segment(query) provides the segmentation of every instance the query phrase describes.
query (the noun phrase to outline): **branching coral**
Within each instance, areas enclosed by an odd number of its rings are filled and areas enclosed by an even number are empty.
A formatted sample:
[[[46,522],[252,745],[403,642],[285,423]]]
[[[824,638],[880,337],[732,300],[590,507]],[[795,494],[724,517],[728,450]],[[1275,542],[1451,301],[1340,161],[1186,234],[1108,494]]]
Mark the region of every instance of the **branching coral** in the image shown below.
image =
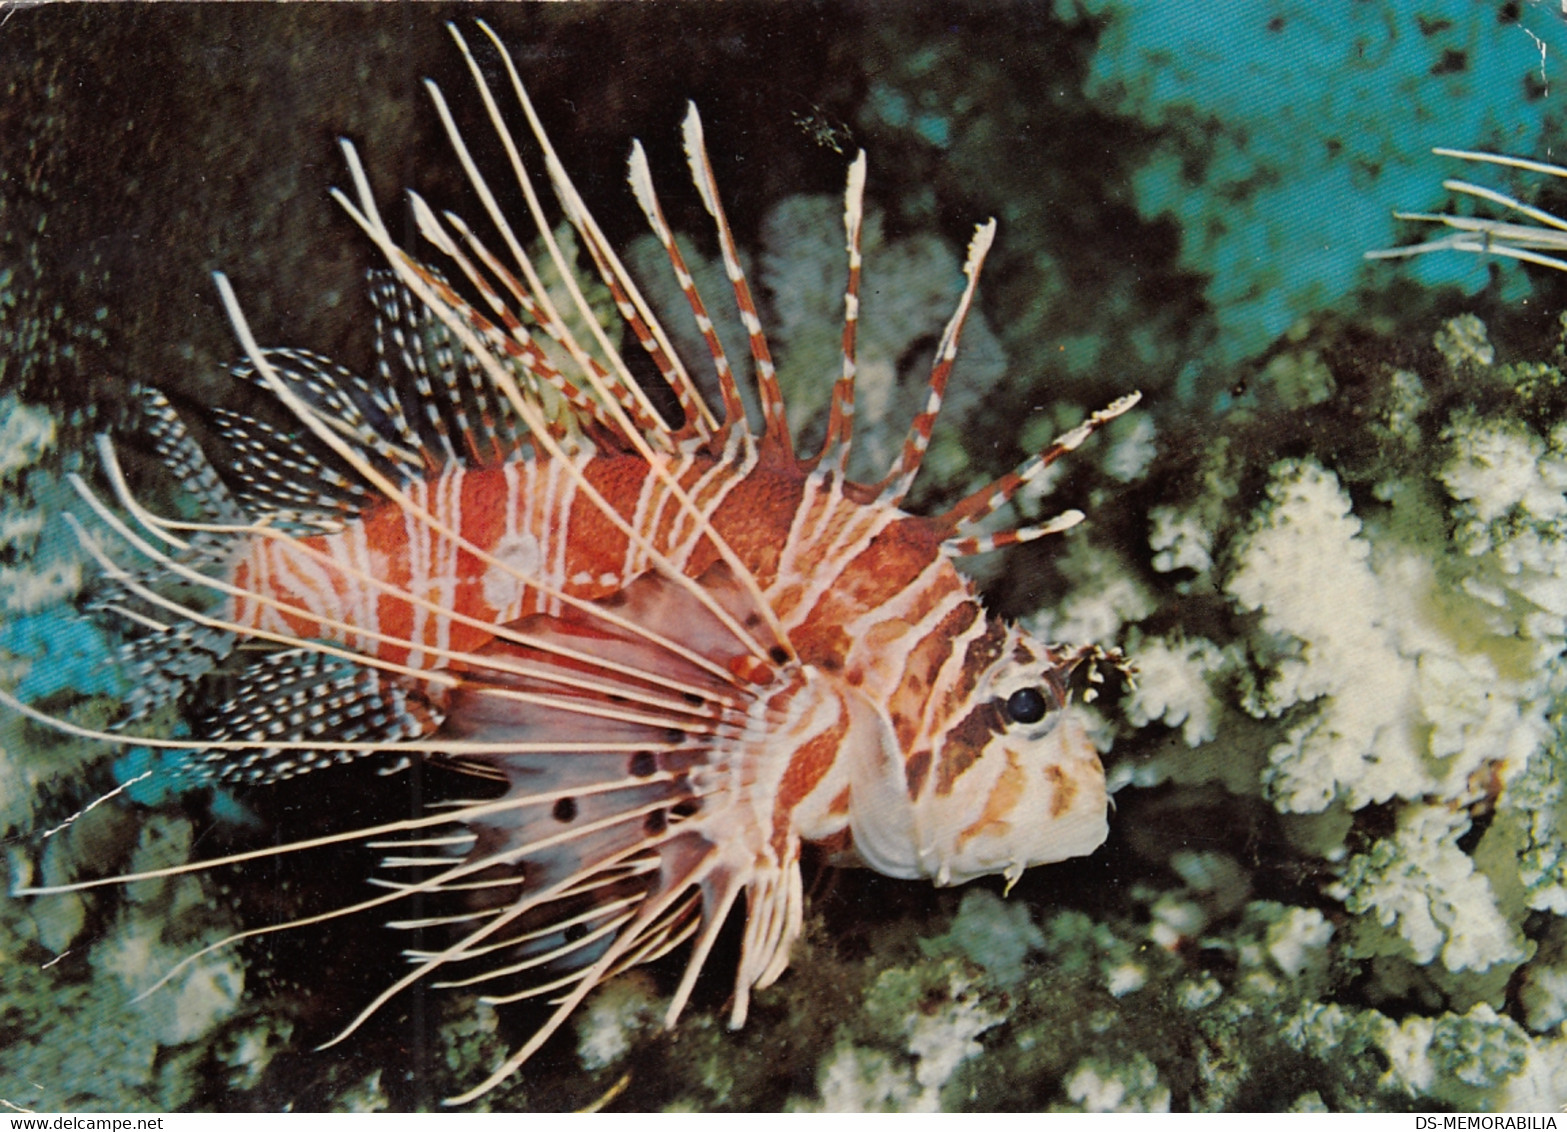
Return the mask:
[[[1498,906],[1491,884],[1457,843],[1470,827],[1469,817],[1443,806],[1414,806],[1403,810],[1395,836],[1378,840],[1368,852],[1349,858],[1341,877],[1329,890],[1352,914],[1371,914],[1382,927],[1394,928],[1414,962],[1425,965],[1439,958],[1448,971],[1485,970],[1495,965],[1515,965],[1527,956],[1520,930]],[[1365,921],[1356,921],[1363,941],[1367,934]]]
[[[145,1000],[137,996],[188,954],[227,933],[229,923],[213,913],[202,881],[188,877],[133,885],[122,900],[101,907],[79,895],[57,895],[29,902],[6,901],[0,923],[7,1045],[0,1095],[49,1109],[122,1106],[129,1100],[168,1110],[190,1102],[200,1080],[196,1072],[210,1040],[232,1022],[244,981],[243,963],[231,951],[202,959]],[[27,701],[63,704],[86,723],[107,723],[123,685],[107,638],[73,603],[84,581],[83,554],[58,514],[68,494],[55,450],[58,423],[48,412],[9,396],[0,400],[0,483],[9,505],[0,515],[0,552],[0,672],[12,692]],[[7,785],[0,817],[18,838],[8,859],[9,884],[56,883],[109,870],[116,862],[128,872],[184,861],[193,832],[183,819],[151,818],[137,833],[135,821],[109,805],[81,811],[47,831],[38,826],[53,793],[77,799],[83,771],[104,753],[101,746],[59,737],[10,714],[0,718],[0,766]],[[229,1030],[232,1041],[265,1040],[266,1026]],[[42,848],[34,865],[28,845]]]
[[[84,555],[58,515],[70,493],[61,476],[55,445],[58,424],[52,414],[9,395],[0,399],[0,486],[7,504],[0,512],[0,661],[0,679],[26,701],[36,701],[71,691],[82,697],[113,696],[122,688],[108,641],[97,627],[82,619],[72,603],[84,583]],[[0,717],[0,764],[9,787],[0,806],[0,823],[24,830],[33,817],[38,788],[68,782],[100,749],[40,733],[9,713]]]
[[[1284,741],[1269,753],[1268,786],[1282,809],[1302,812],[1322,810],[1340,794],[1352,810],[1397,796],[1418,797],[1435,784],[1421,748],[1415,723],[1418,666],[1402,649],[1400,621],[1382,613],[1391,597],[1370,565],[1370,548],[1336,479],[1316,464],[1289,462],[1276,467],[1268,491],[1269,507],[1235,549],[1240,565],[1225,586],[1243,612],[1261,611],[1262,648],[1278,657],[1247,708],[1255,714],[1277,717],[1299,704],[1322,701],[1322,709],[1290,727]]]
[[[893,1047],[856,1045],[844,1036],[821,1064],[818,1078],[819,1100],[797,1106],[825,1111],[933,1111],[940,1107],[942,1091],[958,1066],[984,1052],[976,1039],[1005,1020],[1004,998],[958,960],[948,959],[908,969],[888,968],[866,990],[865,1009],[868,1023],[888,1037]]]
[[[1223,665],[1225,657],[1212,642],[1202,639],[1174,642],[1149,637],[1137,649],[1138,683],[1130,692],[1127,703],[1128,716],[1136,727],[1155,721],[1180,729],[1185,743],[1190,747],[1197,747],[1215,737],[1218,706],[1208,676]]]
[[[1147,890],[1148,939],[1175,953],[1194,946],[1234,955],[1240,970],[1183,976],[1117,974],[1114,986],[1136,986],[1122,1010],[1163,993],[1209,1033],[1265,1032],[1309,1059],[1332,1047],[1346,1054],[1312,1104],[1382,1107],[1408,1096],[1479,1109],[1567,1100],[1560,1040],[1550,1036],[1564,1015],[1560,915],[1567,910],[1567,817],[1562,654],[1567,645],[1567,426],[1560,425],[1563,383],[1554,363],[1504,363],[1474,318],[1444,325],[1420,361],[1358,357],[1321,340],[1297,347],[1331,369],[1331,395],[1309,409],[1237,410],[1194,453],[1166,452],[1147,476],[1159,488],[1128,496],[1148,539],[1143,569],[1097,539],[1094,525],[1059,563],[1069,588],[1041,621],[1077,624],[1091,608],[1139,661],[1138,685],[1122,692],[1110,768],[1129,845],[1185,884]],[[1254,814],[1245,853],[1193,852],[1187,836],[1162,836],[1158,828],[1185,807]],[[1152,1060],[1188,1103],[1227,1105],[1259,1079],[1247,1058],[1212,1063],[1204,1090],[1185,1091],[1158,1056]],[[1244,901],[1282,876],[1313,893],[1317,908]],[[1215,884],[1204,861],[1227,862],[1233,884]],[[1397,1021],[1380,1011],[1384,1002],[1422,1005]],[[1323,1006],[1320,995],[1357,981],[1341,1005]],[[1079,1104],[1106,1095],[1083,1079]]]

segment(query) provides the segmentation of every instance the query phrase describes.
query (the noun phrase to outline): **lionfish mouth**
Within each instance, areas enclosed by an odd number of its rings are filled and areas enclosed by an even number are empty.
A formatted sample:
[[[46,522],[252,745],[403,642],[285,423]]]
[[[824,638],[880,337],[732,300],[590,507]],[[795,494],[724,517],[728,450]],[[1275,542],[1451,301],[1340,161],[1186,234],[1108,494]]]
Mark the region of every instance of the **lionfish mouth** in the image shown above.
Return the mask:
[[[435,759],[482,785],[472,797],[420,816],[146,872],[17,889],[34,896],[168,877],[348,843],[385,851],[378,894],[325,912],[239,932],[185,958],[144,993],[152,993],[212,951],[244,939],[432,897],[443,909],[388,925],[445,932],[449,944],[406,952],[410,966],[325,1046],[338,1044],[415,981],[484,989],[487,1002],[543,999],[547,1020],[483,1080],[447,1104],[472,1102],[517,1071],[608,977],[686,946],[690,950],[665,1018],[677,1020],[732,908],[747,908],[730,1024],[743,1024],[750,994],[780,977],[803,921],[801,845],[815,842],[849,860],[873,829],[888,859],[906,860],[920,826],[945,821],[956,844],[980,818],[1003,830],[1010,814],[1050,815],[1066,805],[1058,766],[1018,765],[1023,757],[1099,766],[1088,741],[1009,749],[1008,766],[983,768],[979,748],[922,774],[943,727],[972,714],[964,699],[989,683],[997,629],[952,560],[1070,529],[1082,513],[988,534],[980,525],[1035,477],[1139,400],[1134,392],[1094,414],[1008,475],[930,518],[902,510],[928,444],[996,224],[975,229],[959,303],[939,339],[924,405],[887,474],[876,483],[851,482],[865,154],[848,167],[842,362],[820,451],[797,455],[776,371],[692,106],[682,129],[692,180],[713,225],[754,374],[760,417],[748,414],[726,351],[661,208],[640,143],[631,153],[629,181],[704,339],[720,402],[715,412],[570,180],[499,37],[480,20],[543,159],[549,182],[624,327],[605,327],[586,297],[498,103],[461,31],[450,25],[562,293],[550,289],[479,168],[438,87],[426,83],[437,113],[502,249],[410,192],[414,222],[444,268],[406,252],[384,223],[355,147],[342,142],[353,191],[332,194],[389,265],[373,275],[380,361],[369,381],[305,350],[261,348],[225,275],[216,285],[245,357],[234,374],[264,389],[296,422],[289,430],[219,407],[212,417],[233,459],[220,475],[160,392],[138,389],[146,438],[207,515],[197,523],[160,517],[132,497],[109,437],[99,441],[118,511],[73,477],[95,527],[70,519],[105,575],[108,607],[132,627],[122,657],[137,677],[122,720],[108,732],[68,723],[0,692],[1,704],[69,735],[178,753],[186,780],[257,786],[367,757]],[[639,343],[680,412],[669,424],[614,344],[623,328]],[[1025,677],[1054,690],[1079,666],[1120,655],[1090,646],[1045,656]],[[191,709],[195,739],[135,735],[130,726],[171,701]],[[999,726],[1035,727],[1054,701],[1023,687]],[[238,690],[226,700],[207,696],[204,677],[224,670]],[[916,875],[955,876],[950,860],[907,866]],[[122,566],[99,530],[145,562]]]

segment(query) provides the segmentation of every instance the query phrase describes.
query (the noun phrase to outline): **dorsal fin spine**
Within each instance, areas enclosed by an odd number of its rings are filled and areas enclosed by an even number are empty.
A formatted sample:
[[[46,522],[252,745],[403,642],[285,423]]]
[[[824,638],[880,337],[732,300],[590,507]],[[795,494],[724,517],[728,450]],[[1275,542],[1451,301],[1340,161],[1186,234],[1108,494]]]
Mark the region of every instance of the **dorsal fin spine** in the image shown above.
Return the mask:
[[[706,150],[700,116],[693,102],[689,104],[682,128],[685,148],[693,179],[703,202],[716,225],[722,259],[733,288],[742,324],[747,333],[756,374],[764,421],[763,448],[779,453],[784,462],[794,462],[793,444],[784,403],[775,368],[738,252],[738,248],[718,195],[716,182]]]
[[[1016,469],[991,484],[972,493],[944,512],[928,520],[935,530],[946,533],[947,537],[957,534],[962,528],[982,520],[1007,502],[1022,488],[1063,456],[1077,448],[1095,432],[1136,405],[1141,399],[1141,392],[1133,392],[1119,398],[1077,426],[1060,435],[1042,451],[1026,460]]]
[[[942,403],[947,382],[955,362],[962,331],[971,307],[985,259],[992,245],[997,223],[992,219],[976,228],[968,251],[964,268],[966,283],[956,309],[947,324],[938,345],[929,380],[926,406],[915,417],[899,458],[880,486],[881,500],[892,507],[901,504],[919,471]]]
[[[718,381],[724,413],[722,429],[747,428],[744,404],[737,389],[731,364],[684,258],[665,219],[654,187],[645,154],[639,141],[634,141],[629,161],[629,184],[656,237],[662,245],[710,354]]]
[[[420,293],[426,278],[411,268],[411,260],[393,243],[384,228],[372,228],[369,217],[335,189],[333,195],[395,265],[407,271],[404,281],[448,326],[481,363],[544,448],[610,522],[641,546],[660,571],[685,586],[709,607],[733,634],[765,659],[760,646],[724,609],[713,604],[698,584],[680,571],[608,503],[579,468],[546,432],[537,405],[525,400],[510,374],[482,348],[473,331],[454,311],[443,309],[433,290]],[[469,540],[416,501],[372,466],[280,380],[254,339],[227,278],[219,272],[214,278],[237,336],[270,390],[319,438],[338,453],[389,500],[433,532],[444,537],[490,566],[526,585],[538,586],[538,580]],[[616,619],[610,612],[558,589],[550,594],[589,613],[645,634],[642,628]],[[368,185],[351,144],[344,143],[356,183],[368,192]],[[758,591],[755,596],[763,616],[776,624],[776,618]],[[689,653],[674,643],[662,638],[657,642],[678,654]],[[738,571],[756,591],[756,584],[741,564]],[[667,470],[649,456],[650,466],[667,476]],[[734,553],[719,540],[714,540],[720,552]]]
[[[535,188],[491,92],[459,31],[448,24],[471,70],[494,129],[507,154],[515,180],[523,192],[530,215],[577,312],[616,371],[619,381],[613,390],[599,377],[604,371],[570,333],[473,159],[437,86],[432,82],[425,83],[458,158],[512,257],[522,269],[530,290],[550,323],[558,327],[561,342],[608,405],[630,413],[636,423],[617,421],[629,440],[635,442],[645,430],[662,439],[656,411],[624,366],[582,290],[552,231]],[[525,113],[533,123],[533,109],[518,81],[516,85]],[[552,150],[546,150],[547,165],[552,159]],[[569,198],[562,202],[570,212]],[[629,409],[621,403],[628,398]]]
[[[859,296],[863,263],[861,249],[867,161],[865,151],[860,149],[847,174],[844,209],[845,243],[848,260],[848,277],[845,287],[840,376],[833,386],[828,426],[818,461],[832,452],[832,466],[840,478],[847,475],[853,437],[857,370],[857,336],[860,308]]]
[[[483,363],[488,374],[512,403],[514,408],[536,433],[542,446],[558,459],[562,453],[541,425],[536,407],[526,403],[512,377],[480,348],[471,328],[430,291],[416,261],[396,246],[373,206],[361,210],[338,189],[332,194],[383,252],[409,285]],[[770,633],[771,640],[765,646],[722,611],[714,609],[738,639],[746,641],[759,661],[768,661],[768,648],[776,646],[792,659],[793,648],[754,578],[723,539],[709,532],[720,555],[740,575]],[[469,63],[492,120],[511,159],[539,228],[575,296],[582,295],[551,234],[515,147],[481,74],[458,29],[448,25]],[[650,561],[661,571],[676,579],[684,577],[640,532],[636,532],[581,474],[567,463],[567,472],[577,480],[579,489],[598,507],[604,518],[645,549]],[[634,426],[622,416],[613,396],[596,383],[612,414],[616,415],[627,438],[689,514],[701,515],[681,486],[671,478],[663,460],[657,458]],[[438,109],[463,164],[488,208],[498,208],[479,174],[438,91],[432,91]],[[496,42],[516,93],[545,151],[547,163],[559,164],[517,76],[512,59],[482,20],[479,26]],[[353,145],[344,139],[343,146],[357,193],[368,194],[371,190]],[[521,248],[502,216],[495,220],[515,255]],[[240,320],[237,302],[230,307],[231,319]],[[222,288],[230,300],[233,294],[224,280]],[[602,337],[604,331],[593,321],[594,332]],[[697,593],[700,589],[689,579],[683,579]]]

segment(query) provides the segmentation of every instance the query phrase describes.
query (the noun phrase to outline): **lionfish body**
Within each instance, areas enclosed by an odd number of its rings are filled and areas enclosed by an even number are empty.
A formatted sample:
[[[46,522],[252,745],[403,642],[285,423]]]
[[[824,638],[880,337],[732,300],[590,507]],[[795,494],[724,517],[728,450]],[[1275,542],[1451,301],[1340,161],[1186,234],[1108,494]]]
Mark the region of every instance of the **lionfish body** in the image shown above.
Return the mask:
[[[342,910],[342,915],[421,895],[448,900],[445,913],[391,925],[447,928],[447,947],[408,953],[412,965],[348,1030],[417,978],[485,988],[492,1002],[540,996],[556,1007],[539,1031],[460,1102],[478,1096],[522,1064],[604,978],[689,943],[691,953],[667,1014],[674,1023],[730,910],[743,901],[746,919],[731,1022],[743,1022],[750,992],[778,978],[802,925],[801,846],[819,844],[836,860],[945,885],[1092,852],[1107,834],[1104,770],[1069,705],[1068,676],[1099,651],[1045,645],[987,614],[954,558],[1068,528],[1080,514],[997,535],[970,531],[1026,482],[1136,400],[1134,394],[1100,412],[1009,476],[932,518],[900,509],[926,445],[994,225],[979,228],[967,261],[967,287],[939,345],[927,402],[890,474],[878,485],[849,481],[863,158],[854,163],[844,207],[848,270],[843,364],[822,451],[796,454],[769,355],[691,111],[684,139],[698,190],[714,220],[756,372],[761,421],[746,412],[731,367],[661,214],[638,146],[631,181],[707,340],[724,411],[715,415],[573,189],[500,48],[562,205],[631,332],[662,374],[684,419],[665,423],[595,320],[585,341],[574,335],[497,206],[433,86],[437,109],[511,259],[494,254],[462,220],[412,199],[417,224],[448,265],[439,269],[400,250],[381,221],[352,147],[346,145],[357,197],[337,196],[391,263],[375,284],[382,363],[370,382],[303,351],[258,349],[223,278],[218,282],[250,361],[235,371],[268,389],[304,426],[293,433],[220,409],[216,422],[235,454],[226,487],[159,393],[143,391],[153,446],[210,511],[209,523],[173,524],[129,500],[108,442],[101,445],[112,478],[140,533],[82,489],[98,515],[155,566],[139,574],[118,567],[84,531],[140,632],[125,648],[139,675],[128,718],[179,695],[243,643],[265,651],[241,673],[234,698],[199,710],[192,771],[217,780],[265,783],[371,753],[428,755],[490,784],[490,793],[415,819],[228,859],[358,839],[388,849],[379,893]],[[490,91],[454,29],[555,266],[572,278]],[[169,575],[220,595],[206,612],[165,595]]]

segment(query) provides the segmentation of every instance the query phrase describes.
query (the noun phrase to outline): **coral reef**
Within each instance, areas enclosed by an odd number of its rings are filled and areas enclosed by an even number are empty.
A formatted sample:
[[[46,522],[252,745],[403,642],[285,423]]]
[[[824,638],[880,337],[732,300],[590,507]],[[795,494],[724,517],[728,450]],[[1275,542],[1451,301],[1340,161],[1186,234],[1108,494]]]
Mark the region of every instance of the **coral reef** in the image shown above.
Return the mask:
[[[850,963],[821,932],[843,929],[827,908],[793,978],[852,991],[814,1065],[794,1068],[790,1105],[803,1108],[1381,1109],[1435,1106],[1471,1111],[1555,1110],[1567,1097],[1567,981],[1563,975],[1562,653],[1567,647],[1567,426],[1566,340],[1547,361],[1514,361],[1472,316],[1428,326],[1425,347],[1328,318],[1274,355],[1277,364],[1320,367],[1330,379],[1307,412],[1280,384],[1261,385],[1199,434],[1160,430],[1154,460],[1128,482],[1110,444],[1060,485],[1102,500],[1094,523],[1047,563],[1060,597],[1031,620],[1042,633],[1118,640],[1140,661],[1137,685],[1112,690],[1097,723],[1117,791],[1117,822],[1100,864],[1075,869],[1105,886],[1084,894],[1070,878],[1026,877],[1008,902],[980,887],[879,926]],[[742,1045],[719,1080],[671,1061],[649,1071],[679,1078],[683,1107],[735,1105],[750,1072]],[[823,1025],[791,998],[785,1035],[819,1034]],[[925,1035],[940,1033],[945,1060],[932,1060]]]
[[[1224,849],[1243,896],[1217,902],[1191,871],[1180,866],[1186,831],[1167,842],[1149,829],[1127,835],[1138,857],[1165,861],[1193,895],[1152,901],[1149,938],[1181,955],[1228,954],[1205,1010],[1232,997],[1237,1012],[1254,1016],[1262,983],[1244,968],[1268,969],[1267,1009],[1280,1013],[1279,1041],[1312,1058],[1339,1042],[1381,1051],[1392,1067],[1376,1077],[1335,1074],[1317,1097],[1334,1109],[1426,1100],[1472,1109],[1560,1104],[1567,1047],[1553,1023],[1556,968],[1536,956],[1556,934],[1561,905],[1559,720],[1567,502],[1560,458],[1563,381],[1553,362],[1503,364],[1471,316],[1441,325],[1415,363],[1391,343],[1328,321],[1276,357],[1312,355],[1332,373],[1331,393],[1307,415],[1272,384],[1226,415],[1200,446],[1167,436],[1150,490],[1115,519],[1116,534],[1130,539],[1141,525],[1150,555],[1129,571],[1124,557],[1083,552],[1099,569],[1065,579],[1075,588],[1061,604],[1097,600],[1134,654],[1149,659],[1126,703],[1112,755],[1123,824],[1145,813],[1213,805],[1204,784],[1216,782],[1255,823],[1249,868]],[[1112,594],[1132,583],[1152,591],[1145,611],[1116,604]],[[1266,964],[1246,959],[1257,916],[1267,917]],[[1259,1056],[1230,1067],[1239,1088],[1262,1070]],[[1536,1005],[1520,1011],[1507,988],[1520,979]],[[1293,897],[1244,903],[1244,889]]]
[[[1033,871],[1004,898],[996,884],[946,893],[856,872],[813,874],[807,929],[787,977],[757,997],[744,1031],[725,1030],[722,976],[701,988],[676,1033],[659,1029],[672,967],[643,970],[602,989],[526,1074],[484,1099],[486,1107],[551,1109],[1557,1110],[1567,1097],[1567,360],[1566,329],[1536,315],[1550,280],[1456,256],[1366,269],[1360,253],[1397,242],[1390,211],[1436,204],[1434,144],[1533,148],[1556,129],[1560,26],[1532,4],[1484,17],[1461,3],[1248,6],[1213,43],[1173,5],[1063,0],[1055,8],[888,10],[823,31],[806,15],[777,16],[793,75],[756,98],[746,16],[701,16],[689,71],[595,79],[575,120],[600,216],[635,207],[614,193],[626,133],[667,141],[687,94],[708,111],[720,150],[783,106],[808,118],[719,172],[753,263],[791,398],[807,405],[837,369],[843,146],[872,151],[862,354],[866,437],[895,446],[974,221],[996,211],[1002,230],[931,457],[931,491],[953,496],[1133,386],[1158,395],[1038,482],[1017,505],[1027,518],[1078,505],[1091,519],[1068,536],[973,563],[996,604],[1048,638],[1121,645],[1138,668],[1085,707],[1116,792],[1111,840],[1094,858]],[[113,404],[120,376],[169,380],[200,400],[233,348],[199,281],[211,266],[231,269],[268,336],[365,362],[354,235],[298,203],[329,180],[292,141],[349,130],[393,186],[396,154],[443,154],[396,75],[448,67],[439,29],[407,40],[362,13],[266,14],[241,14],[271,64],[227,69],[223,98],[211,96],[215,18],[199,12],[141,19],[131,33],[181,45],[164,119],[145,139],[102,106],[71,103],[59,63],[107,17],[17,12],[37,42],[8,72],[0,138],[42,137],[22,184],[0,186],[0,658],[4,686],[86,725],[112,720],[121,679],[105,661],[113,642],[76,608],[91,570],[56,514],[71,497],[64,473],[91,467],[84,403]],[[290,866],[3,905],[0,923],[1,1097],[19,1106],[427,1108],[513,1047],[510,1019],[456,992],[406,995],[342,1046],[313,1054],[400,969],[402,938],[366,925],[212,953],[139,1002],[163,970],[242,925],[284,921],[333,891],[334,877]],[[193,842],[243,840],[205,798],[118,797],[43,835],[148,763],[0,717],[0,816],[31,843],[7,855],[13,878],[59,879],[182,859]],[[604,40],[648,31],[639,14],[519,16],[504,38],[535,44],[536,88],[576,92]],[[304,121],[255,106],[272,74],[330,74],[333,49],[374,92],[320,78]],[[80,197],[160,256],[133,254],[84,221]],[[179,189],[177,169],[235,171],[217,200]],[[688,256],[713,306],[726,287],[700,237]],[[410,179],[438,200],[445,158],[420,159]],[[1393,280],[1402,298],[1348,310],[1341,300]],[[343,798],[376,792],[407,809],[406,783],[355,783]],[[85,158],[125,136],[124,170]],[[313,801],[295,791],[270,807],[286,819]],[[660,255],[631,252],[649,281],[664,278]],[[657,179],[680,182],[678,153]],[[675,226],[704,231],[694,207]]]
[[[116,1109],[131,1105],[170,1110],[190,1103],[196,1086],[195,1065],[207,1059],[213,1040],[262,1041],[267,1026],[234,1022],[245,981],[244,966],[232,952],[201,959],[179,971],[159,993],[142,999],[152,973],[170,970],[185,956],[233,930],[234,921],[215,911],[207,885],[193,877],[143,882],[104,900],[68,894],[0,904],[0,1015],[8,1035],[0,1095],[19,1108],[41,1110]],[[92,727],[112,719],[122,684],[108,639],[73,603],[87,573],[83,553],[57,516],[70,490],[62,483],[57,421],[42,409],[9,396],[0,399],[6,454],[0,476],[8,506],[0,515],[0,545],[8,561],[0,577],[0,665],[6,685],[25,701],[42,705],[69,704],[72,720]],[[0,799],[0,819],[11,834],[29,833],[44,845],[36,859],[14,840],[8,853],[8,884],[51,883],[105,871],[136,871],[183,862],[190,854],[193,826],[179,817],[153,816],[142,822],[111,805],[69,809],[103,752],[96,745],[60,736],[10,714],[0,720],[0,770],[7,787]],[[234,1066],[252,1073],[259,1058],[248,1056]]]

